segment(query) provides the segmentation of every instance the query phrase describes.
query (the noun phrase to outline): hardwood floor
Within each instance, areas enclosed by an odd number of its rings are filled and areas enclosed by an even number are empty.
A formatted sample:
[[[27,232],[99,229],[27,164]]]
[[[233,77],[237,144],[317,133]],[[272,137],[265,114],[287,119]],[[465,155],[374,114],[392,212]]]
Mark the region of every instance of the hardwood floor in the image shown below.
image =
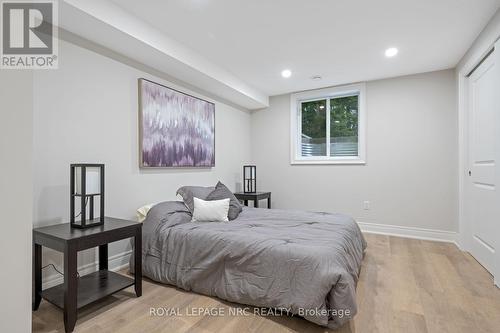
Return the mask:
[[[416,240],[369,234],[365,234],[368,245],[357,290],[359,311],[354,320],[335,332],[402,332],[406,333],[421,332],[500,332],[500,290],[493,286],[492,277],[469,255],[460,251],[452,244]],[[202,307],[212,307],[228,313],[230,308],[243,310],[243,306],[180,290],[173,287],[157,284],[145,279],[143,285],[143,297],[135,298],[132,287],[81,310],[74,332],[170,332],[326,332],[330,331],[297,317],[229,316],[221,317],[206,315],[185,316],[187,312]],[[43,300],[40,309],[33,313],[33,332],[64,332],[62,312]],[[183,316],[150,316],[150,307],[179,308]]]

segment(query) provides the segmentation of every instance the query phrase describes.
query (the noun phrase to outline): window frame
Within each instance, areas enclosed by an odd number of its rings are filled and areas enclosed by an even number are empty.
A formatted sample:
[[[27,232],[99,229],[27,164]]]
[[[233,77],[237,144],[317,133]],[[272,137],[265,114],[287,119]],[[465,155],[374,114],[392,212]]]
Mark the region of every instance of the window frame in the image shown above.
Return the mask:
[[[290,164],[366,164],[366,87],[365,83],[346,85],[291,94],[291,145]],[[330,119],[331,115],[330,104],[330,99],[342,97],[352,96],[358,94],[358,156],[329,156],[331,147],[327,144],[326,156],[302,156],[301,153],[302,142],[301,138],[302,132],[302,114],[301,103],[322,100],[326,100],[326,137],[330,138]]]

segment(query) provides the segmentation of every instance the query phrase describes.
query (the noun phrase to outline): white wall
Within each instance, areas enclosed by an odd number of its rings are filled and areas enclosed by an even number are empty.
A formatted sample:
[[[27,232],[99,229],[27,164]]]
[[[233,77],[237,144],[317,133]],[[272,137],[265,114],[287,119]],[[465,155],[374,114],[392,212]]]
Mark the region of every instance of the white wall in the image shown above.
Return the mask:
[[[11,70],[1,70],[0,77],[0,206],[2,213],[1,222],[2,232],[0,232],[0,294],[2,298],[0,305],[0,332],[21,333],[31,332],[31,269],[32,247],[31,243],[32,215],[32,168],[33,146],[32,137],[33,115],[33,75],[31,71]]]
[[[273,207],[349,213],[362,222],[450,231],[457,231],[457,121],[455,79],[453,69],[436,72],[368,82],[367,87],[367,165],[290,165],[290,94],[270,98],[270,107],[252,114],[252,157],[257,166],[259,190],[273,191]],[[363,210],[363,203],[366,199],[371,202],[371,210]]]
[[[34,226],[66,222],[69,216],[69,164],[76,162],[103,162],[106,166],[106,215],[134,220],[136,208],[148,203],[174,199],[177,188],[183,185],[214,185],[219,179],[234,190],[236,181],[240,183],[242,164],[250,159],[250,113],[235,108],[216,101],[216,167],[209,169],[182,169],[140,170],[138,166],[138,96],[137,79],[143,77],[204,98],[198,94],[102,55],[67,42],[60,42],[60,69],[51,71],[37,71],[34,78],[34,96],[35,100],[34,115]],[[110,257],[130,249],[129,242],[120,242],[110,248]],[[44,255],[44,263],[55,262],[60,268],[62,257],[48,250]],[[80,257],[80,266],[95,261],[95,251],[91,250]],[[119,259],[118,265],[127,262],[123,259]]]

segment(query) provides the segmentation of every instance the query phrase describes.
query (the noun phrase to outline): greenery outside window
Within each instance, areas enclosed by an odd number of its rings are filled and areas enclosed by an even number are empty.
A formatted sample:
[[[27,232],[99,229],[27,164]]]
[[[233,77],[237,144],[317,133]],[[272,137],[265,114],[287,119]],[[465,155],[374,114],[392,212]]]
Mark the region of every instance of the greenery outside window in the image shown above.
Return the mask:
[[[291,98],[292,112],[291,136],[292,143],[291,164],[362,164],[366,162],[365,155],[365,128],[364,124],[365,116],[365,104],[364,100],[365,88],[363,83],[349,86],[331,88],[294,94]]]

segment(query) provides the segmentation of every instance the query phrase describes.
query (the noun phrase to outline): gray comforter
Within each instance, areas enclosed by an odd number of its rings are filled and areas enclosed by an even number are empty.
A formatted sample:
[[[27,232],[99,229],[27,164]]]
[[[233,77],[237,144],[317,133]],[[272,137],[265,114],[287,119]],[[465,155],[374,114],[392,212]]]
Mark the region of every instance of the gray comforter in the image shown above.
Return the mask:
[[[332,328],[337,328],[353,317],[357,312],[355,291],[366,243],[358,226],[353,219],[345,215],[314,212],[245,208],[236,220],[225,223],[190,222],[191,215],[182,202],[165,202],[152,207],[143,225],[143,274],[151,279],[203,294],[218,297],[225,300],[254,306],[278,309],[297,314],[314,323]]]

